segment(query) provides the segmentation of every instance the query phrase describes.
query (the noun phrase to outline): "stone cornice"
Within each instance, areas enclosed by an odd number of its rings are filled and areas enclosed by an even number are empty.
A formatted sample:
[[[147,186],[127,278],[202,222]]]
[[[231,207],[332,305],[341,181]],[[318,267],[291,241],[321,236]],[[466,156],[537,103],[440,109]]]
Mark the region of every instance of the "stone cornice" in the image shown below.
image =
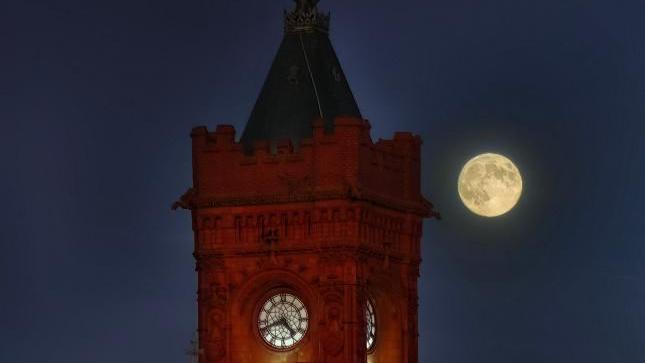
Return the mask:
[[[366,202],[403,212],[416,214],[425,217],[429,217],[434,216],[434,213],[426,201],[422,198],[417,202],[391,198],[367,191],[363,191],[359,193],[348,190],[339,190],[318,191],[310,193],[292,194],[281,194],[231,197],[206,197],[196,196],[190,203],[192,209],[200,209],[225,207],[248,206],[309,202],[332,200],[345,200],[355,202]]]

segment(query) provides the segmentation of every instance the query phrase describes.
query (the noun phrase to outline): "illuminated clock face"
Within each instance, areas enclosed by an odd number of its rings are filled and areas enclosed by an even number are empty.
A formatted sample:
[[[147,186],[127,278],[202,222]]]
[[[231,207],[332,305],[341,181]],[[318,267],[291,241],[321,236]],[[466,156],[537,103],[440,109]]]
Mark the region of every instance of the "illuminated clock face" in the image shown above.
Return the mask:
[[[309,318],[307,310],[303,302],[297,297],[288,293],[280,293],[269,298],[262,306],[258,318],[258,326],[259,332],[264,341],[274,348],[280,350],[286,350],[291,348],[304,338],[308,328]]]
[[[370,300],[368,298],[365,310],[366,326],[366,346],[368,351],[372,349],[374,346],[376,334],[376,321],[374,308]]]

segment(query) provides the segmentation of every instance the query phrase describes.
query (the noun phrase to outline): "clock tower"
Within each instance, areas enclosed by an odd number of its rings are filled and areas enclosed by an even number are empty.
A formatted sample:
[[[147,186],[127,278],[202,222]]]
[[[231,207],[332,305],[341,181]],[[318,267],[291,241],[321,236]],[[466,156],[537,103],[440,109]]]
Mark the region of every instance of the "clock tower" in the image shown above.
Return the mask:
[[[220,124],[213,132],[202,126],[192,129],[193,185],[174,206],[192,210],[198,290],[199,363],[417,363],[418,342],[417,311],[422,218],[437,216],[420,192],[420,137],[407,132],[396,132],[392,139],[372,141],[369,122],[363,119],[329,39],[329,15],[318,11],[315,0],[298,0],[295,8],[284,15],[284,38],[239,142],[234,127]]]

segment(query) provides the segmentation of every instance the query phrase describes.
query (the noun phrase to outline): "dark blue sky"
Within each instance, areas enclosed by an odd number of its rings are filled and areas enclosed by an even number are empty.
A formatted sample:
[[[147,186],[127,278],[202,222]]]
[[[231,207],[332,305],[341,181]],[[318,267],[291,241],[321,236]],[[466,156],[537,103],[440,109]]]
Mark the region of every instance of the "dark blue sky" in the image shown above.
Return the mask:
[[[411,130],[423,136],[423,190],[444,215],[444,221],[427,221],[424,232],[420,319],[421,362],[439,363],[645,362],[645,169],[645,1],[508,0],[354,1],[322,0],[320,8],[332,10],[331,36],[362,112],[373,124],[373,138],[390,137],[394,130]],[[0,158],[3,167],[0,242],[0,362],[35,362],[180,362],[195,325],[195,281],[189,213],[170,211],[169,206],[191,183],[190,128],[199,124],[233,123],[241,133],[282,36],[282,9],[291,6],[291,1],[120,1],[55,1],[7,0],[0,3],[0,121],[3,129]],[[525,193],[517,209],[494,221],[471,215],[458,201],[455,178],[466,159],[482,151],[498,151],[516,161],[525,178]]]

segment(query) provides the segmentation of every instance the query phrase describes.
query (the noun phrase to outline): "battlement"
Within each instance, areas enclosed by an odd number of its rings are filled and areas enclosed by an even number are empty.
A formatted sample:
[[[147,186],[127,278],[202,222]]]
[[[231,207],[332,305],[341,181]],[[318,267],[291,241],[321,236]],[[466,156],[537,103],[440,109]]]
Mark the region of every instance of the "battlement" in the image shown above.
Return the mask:
[[[420,137],[407,132],[397,132],[392,139],[371,141],[369,121],[358,118],[341,117],[334,119],[333,132],[326,132],[322,119],[313,122],[313,138],[301,140],[296,146],[289,140],[276,142],[272,145],[268,142],[255,142],[250,152],[240,143],[235,141],[235,129],[228,125],[219,125],[213,133],[203,126],[194,128],[191,134],[193,145],[194,188],[198,207],[209,207],[334,199],[364,199],[390,206],[425,213],[424,200],[420,193]]]

